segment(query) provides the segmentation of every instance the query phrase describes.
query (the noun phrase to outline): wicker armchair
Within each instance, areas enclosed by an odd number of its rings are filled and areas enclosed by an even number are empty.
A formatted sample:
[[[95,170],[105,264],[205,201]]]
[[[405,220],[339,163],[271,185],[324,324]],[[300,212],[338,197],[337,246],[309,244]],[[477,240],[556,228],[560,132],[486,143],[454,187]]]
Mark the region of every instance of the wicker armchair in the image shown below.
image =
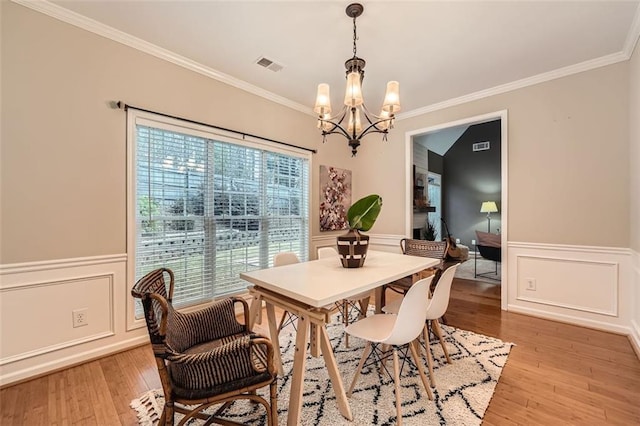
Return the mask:
[[[419,280],[430,276],[435,275],[431,283],[432,291],[444,269],[444,261],[447,253],[448,243],[445,241],[433,241],[403,238],[400,242],[400,246],[403,254],[408,255],[426,257],[439,259],[440,263],[434,267],[423,270],[410,276],[395,281],[382,287],[382,291],[380,305],[384,306],[386,299],[385,293],[387,289],[391,290],[404,295],[413,284]]]
[[[266,408],[267,424],[271,426],[277,425],[276,370],[273,359],[273,347],[269,339],[248,331],[248,326],[238,323],[235,314],[235,303],[242,303],[245,316],[245,324],[248,324],[249,311],[247,302],[237,298],[224,299],[198,311],[183,313],[176,311],[171,304],[174,288],[174,276],[171,270],[163,268],[150,272],[139,280],[132,289],[132,295],[142,301],[148,330],[165,397],[165,403],[159,425],[174,425],[174,412],[185,414],[179,426],[194,418],[210,420],[206,423],[241,424],[220,418],[233,400],[246,399],[262,404]],[[256,394],[256,390],[268,385],[270,389],[270,402]],[[212,414],[207,415],[202,411],[216,404],[223,404]],[[169,276],[168,290],[164,279]]]

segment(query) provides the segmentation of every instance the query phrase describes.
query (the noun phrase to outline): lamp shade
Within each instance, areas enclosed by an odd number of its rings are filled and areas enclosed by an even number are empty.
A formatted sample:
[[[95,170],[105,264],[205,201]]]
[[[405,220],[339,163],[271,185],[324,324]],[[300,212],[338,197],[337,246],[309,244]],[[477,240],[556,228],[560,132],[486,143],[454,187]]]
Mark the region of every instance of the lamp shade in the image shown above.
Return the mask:
[[[491,213],[498,212],[498,209],[496,203],[492,201],[482,202],[480,213]]]
[[[330,90],[329,85],[325,83],[318,84],[316,103],[315,104],[314,111],[318,114],[328,115],[331,113],[330,96]]]
[[[361,78],[360,73],[356,72],[350,72],[347,76],[347,85],[345,95],[344,104],[348,107],[355,107],[363,104],[363,101],[361,85]]]
[[[396,81],[390,81],[387,83],[387,87],[383,105],[383,110],[390,113],[394,113],[400,110],[399,91],[399,83]]]
[[[379,117],[382,121],[376,126],[381,130],[386,130],[390,128],[390,124],[391,122],[390,117],[390,113],[386,111],[382,110]]]

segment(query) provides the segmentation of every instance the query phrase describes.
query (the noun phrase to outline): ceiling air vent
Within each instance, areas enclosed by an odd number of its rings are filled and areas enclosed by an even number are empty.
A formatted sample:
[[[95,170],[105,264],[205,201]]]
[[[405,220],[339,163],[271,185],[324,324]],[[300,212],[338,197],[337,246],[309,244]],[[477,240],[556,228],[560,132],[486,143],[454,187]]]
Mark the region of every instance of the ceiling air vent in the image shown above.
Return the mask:
[[[485,142],[481,142],[475,143],[473,145],[473,150],[474,152],[479,151],[489,150],[490,148],[490,142],[488,141],[483,141]]]
[[[277,63],[265,57],[261,57],[255,62],[259,65],[274,72],[277,72],[283,69],[283,65]]]

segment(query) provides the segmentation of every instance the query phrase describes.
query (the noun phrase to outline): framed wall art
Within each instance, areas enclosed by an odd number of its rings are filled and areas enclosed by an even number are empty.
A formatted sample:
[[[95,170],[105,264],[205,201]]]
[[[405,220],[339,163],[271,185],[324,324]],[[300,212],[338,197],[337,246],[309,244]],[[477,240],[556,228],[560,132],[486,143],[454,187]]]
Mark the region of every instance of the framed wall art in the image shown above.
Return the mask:
[[[320,231],[344,230],[348,228],[346,215],[347,211],[351,204],[351,171],[334,167],[321,165],[319,178],[320,186],[320,216]]]

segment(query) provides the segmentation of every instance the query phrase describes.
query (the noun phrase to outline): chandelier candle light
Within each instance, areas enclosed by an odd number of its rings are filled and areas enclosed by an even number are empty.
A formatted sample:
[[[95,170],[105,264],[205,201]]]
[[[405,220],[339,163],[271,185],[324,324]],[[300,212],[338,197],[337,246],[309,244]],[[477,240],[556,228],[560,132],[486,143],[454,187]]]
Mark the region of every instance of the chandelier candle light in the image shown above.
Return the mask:
[[[381,113],[377,116],[369,112],[364,103],[362,92],[362,83],[364,76],[365,59],[357,57],[356,42],[357,38],[356,25],[356,18],[363,13],[364,7],[358,3],[352,3],[346,9],[346,14],[353,19],[353,57],[345,61],[347,84],[343,107],[337,115],[332,116],[329,85],[324,83],[318,85],[317,97],[314,110],[318,115],[318,127],[322,132],[324,142],[329,134],[341,134],[347,138],[352,151],[352,156],[356,156],[362,138],[369,133],[382,133],[385,141],[389,130],[393,127],[395,113],[400,110],[399,95],[399,83],[395,81],[388,81]],[[346,129],[343,123],[348,118]],[[364,117],[364,127],[362,117]]]

